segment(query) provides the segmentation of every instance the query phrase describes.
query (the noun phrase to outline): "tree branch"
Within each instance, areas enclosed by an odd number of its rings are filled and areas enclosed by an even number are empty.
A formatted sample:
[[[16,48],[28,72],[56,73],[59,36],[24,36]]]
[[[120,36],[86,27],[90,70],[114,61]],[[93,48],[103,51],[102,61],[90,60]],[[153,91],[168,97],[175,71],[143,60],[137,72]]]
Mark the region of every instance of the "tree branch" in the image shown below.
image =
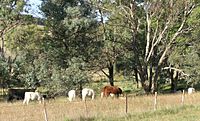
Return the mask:
[[[187,18],[192,11],[195,7],[195,5],[192,5],[192,6],[188,11],[186,7],[185,8],[184,15],[183,13],[183,18],[182,22],[180,26],[170,41],[167,45],[159,61],[158,65],[162,65],[161,64],[163,61],[166,54],[171,47],[171,46],[180,34],[184,32],[185,29],[183,29],[186,22]]]
[[[109,79],[109,75],[102,69],[101,70]]]
[[[184,75],[182,76],[188,76],[189,78],[190,75],[183,72],[183,70],[172,67],[165,67],[162,69],[166,70],[170,69],[180,72],[182,74]]]

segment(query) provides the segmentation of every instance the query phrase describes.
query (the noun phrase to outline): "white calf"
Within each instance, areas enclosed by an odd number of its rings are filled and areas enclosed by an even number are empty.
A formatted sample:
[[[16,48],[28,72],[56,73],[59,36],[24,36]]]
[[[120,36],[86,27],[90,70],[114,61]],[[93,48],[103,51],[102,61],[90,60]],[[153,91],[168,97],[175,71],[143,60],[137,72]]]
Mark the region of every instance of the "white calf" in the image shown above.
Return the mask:
[[[191,94],[195,92],[195,89],[193,88],[188,88],[188,94]]]
[[[39,102],[40,104],[41,102],[41,100],[42,98],[39,92],[25,92],[25,94],[23,104],[25,104],[26,102],[27,106],[30,100],[35,100],[36,98]]]
[[[68,98],[70,102],[73,100],[75,100],[75,95],[76,97],[75,90],[70,90],[68,93]]]
[[[93,89],[85,88],[82,90],[82,100],[85,101],[86,96],[90,96],[92,99],[93,101],[94,97],[95,94]]]

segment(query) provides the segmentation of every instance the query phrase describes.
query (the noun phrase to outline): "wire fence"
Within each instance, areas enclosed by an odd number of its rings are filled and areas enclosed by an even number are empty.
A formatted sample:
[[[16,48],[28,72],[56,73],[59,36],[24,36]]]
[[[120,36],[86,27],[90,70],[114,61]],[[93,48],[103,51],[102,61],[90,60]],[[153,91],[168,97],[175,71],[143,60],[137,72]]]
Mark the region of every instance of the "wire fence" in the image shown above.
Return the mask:
[[[87,98],[87,100],[83,101],[77,99],[73,102],[69,102],[68,100],[58,101],[57,100],[53,101],[53,100],[49,102],[46,100],[41,105],[36,108],[37,102],[31,103],[27,106],[28,105],[23,105],[22,102],[12,103],[0,103],[0,109],[3,110],[8,110],[7,113],[12,112],[12,109],[18,109],[22,108],[26,113],[26,107],[32,106],[30,107],[38,111],[35,112],[38,113],[40,112],[40,116],[42,115],[44,121],[48,121],[52,119],[52,115],[55,115],[55,110],[57,114],[62,113],[61,116],[66,115],[66,117],[70,117],[71,116],[73,112],[74,117],[79,116],[91,117],[92,116],[102,115],[106,116],[107,114],[112,113],[112,116],[116,116],[123,115],[135,112],[154,111],[164,108],[174,107],[192,104],[199,104],[200,97],[200,93],[194,93],[190,95],[189,94],[185,94],[185,90],[182,93],[166,95],[155,93],[154,95],[144,96],[134,96],[127,94],[126,93],[124,97],[116,98],[104,98],[102,99],[98,97],[94,100]],[[0,113],[0,117],[1,119],[1,114],[5,111],[1,111]],[[118,110],[118,113],[113,111]],[[72,112],[68,111],[72,109]]]

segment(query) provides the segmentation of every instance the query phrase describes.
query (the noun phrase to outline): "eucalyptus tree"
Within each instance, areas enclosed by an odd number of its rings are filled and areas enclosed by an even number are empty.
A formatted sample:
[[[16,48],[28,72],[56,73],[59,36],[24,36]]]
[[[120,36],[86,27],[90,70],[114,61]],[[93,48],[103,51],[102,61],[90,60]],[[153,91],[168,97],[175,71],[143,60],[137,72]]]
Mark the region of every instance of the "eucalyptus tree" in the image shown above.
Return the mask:
[[[186,0],[172,1],[174,0],[164,1],[156,0],[152,1],[150,0],[146,0],[140,4],[138,2],[130,0],[125,2],[116,0],[113,4],[118,4],[118,13],[123,17],[125,21],[130,34],[131,38],[129,42],[127,42],[127,48],[131,51],[134,62],[134,69],[138,69],[137,70],[143,89],[147,92],[152,92],[157,91],[158,81],[162,74],[162,70],[165,66],[167,60],[169,56],[173,51],[177,43],[179,42],[177,38],[184,35],[192,29],[188,26],[186,22],[192,12],[198,5],[196,1]]]
[[[198,61],[200,57],[199,54],[200,45],[199,40],[199,32],[200,34],[199,28],[198,30],[200,24],[199,19],[200,11],[199,13],[200,6],[197,6],[191,14],[187,21],[187,26],[190,26],[191,29],[192,30],[183,36],[178,38],[178,42],[177,47],[172,53],[169,57],[169,59],[168,59],[172,67],[173,66],[174,66],[172,71],[178,72],[177,76],[179,76],[179,78],[185,79],[188,86],[194,86],[199,83],[200,76],[199,69],[200,65],[199,61]],[[172,90],[176,90],[173,88],[176,88],[178,81],[179,80],[174,80],[173,84],[172,85]],[[174,75],[176,74],[171,73]]]
[[[0,39],[1,43],[0,50],[1,70],[2,70],[1,73],[0,77],[1,79],[1,84],[5,86],[6,81],[10,80],[12,75],[12,70],[11,65],[14,60],[11,59],[14,59],[9,57],[7,52],[5,55],[5,51],[7,48],[5,50],[5,45],[8,44],[6,45],[10,44],[7,42],[10,42],[6,40],[6,35],[15,28],[23,23],[23,20],[27,18],[21,14],[27,9],[25,9],[26,1],[22,0],[1,0],[0,3]]]
[[[93,62],[97,71],[102,71],[108,79],[110,84],[110,85],[114,85],[114,81],[115,73],[117,69],[117,67],[124,59],[124,54],[126,54],[127,50],[128,49],[124,48],[128,39],[130,39],[130,34],[126,31],[128,30],[125,22],[123,21],[127,21],[123,18],[123,16],[119,14],[119,5],[114,3],[118,2],[114,0],[90,0],[90,3],[94,6],[96,11],[98,15],[97,17],[99,24],[97,34],[97,39],[101,41],[103,44],[100,49],[101,49],[99,55]]]
[[[5,42],[4,43],[5,39],[4,41],[5,34],[17,26],[22,23],[21,13],[24,11],[24,6],[25,8],[26,1],[22,0],[1,0],[0,3],[0,29],[1,45],[1,56],[4,56],[4,48]]]
[[[145,1],[144,4],[144,9],[146,22],[145,24],[146,28],[145,35],[145,49],[142,54],[142,55],[136,57],[140,57],[142,58],[138,58],[137,65],[138,70],[142,85],[143,85],[144,90],[148,92],[157,90],[158,79],[162,72],[162,69],[165,65],[165,63],[171,53],[173,52],[174,48],[176,48],[176,44],[179,42],[177,38],[184,35],[186,33],[191,30],[190,26],[188,26],[186,22],[188,19],[191,13],[197,5],[194,1],[188,0],[172,1],[174,0],[168,1],[160,1],[154,0],[156,1]],[[134,52],[138,53],[137,41],[139,40],[133,40],[134,44],[133,45]],[[133,13],[133,7],[134,9],[133,4],[130,4],[130,9]]]
[[[35,82],[39,80],[38,75],[40,71],[40,68],[45,65],[45,60],[44,62],[45,56],[43,53],[42,46],[42,39],[44,36],[44,27],[42,26],[37,25],[36,23],[31,23],[33,24],[21,25],[12,30],[6,35],[5,39],[8,40],[9,44],[6,44],[6,47],[15,59],[15,61],[11,64],[12,68],[12,72],[15,76],[16,74],[16,79],[21,80],[21,83],[25,86],[29,87],[33,85]],[[19,68],[14,68],[17,66]]]

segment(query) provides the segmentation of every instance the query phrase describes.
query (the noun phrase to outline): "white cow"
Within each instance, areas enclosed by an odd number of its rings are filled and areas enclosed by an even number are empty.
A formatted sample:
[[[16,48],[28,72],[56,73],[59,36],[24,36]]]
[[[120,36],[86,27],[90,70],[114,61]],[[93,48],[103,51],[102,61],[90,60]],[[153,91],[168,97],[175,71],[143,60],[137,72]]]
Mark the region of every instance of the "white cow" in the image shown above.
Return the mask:
[[[40,103],[41,103],[41,99],[43,99],[40,94],[39,92],[25,92],[25,94],[23,104],[25,104],[25,102],[28,106],[29,101],[32,100],[36,100],[36,98],[39,102]]]
[[[82,100],[85,101],[86,96],[90,96],[92,99],[93,100],[95,95],[94,90],[89,88],[84,88],[82,91]]]
[[[70,102],[74,100],[75,100],[75,95],[76,97],[75,90],[70,90],[68,93],[68,99]]]
[[[195,92],[195,89],[191,87],[189,88],[188,89],[188,94],[191,94]]]

